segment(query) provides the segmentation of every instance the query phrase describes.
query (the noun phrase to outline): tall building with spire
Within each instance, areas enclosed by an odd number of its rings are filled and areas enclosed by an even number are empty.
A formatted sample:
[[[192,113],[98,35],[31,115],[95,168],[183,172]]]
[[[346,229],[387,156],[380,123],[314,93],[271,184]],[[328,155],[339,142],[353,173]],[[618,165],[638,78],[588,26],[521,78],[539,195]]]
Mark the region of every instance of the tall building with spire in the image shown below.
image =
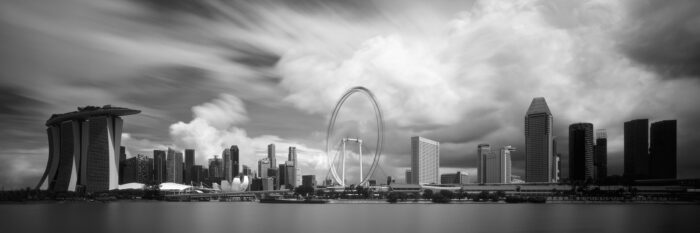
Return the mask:
[[[61,114],[54,114],[46,121],[49,152],[47,166],[36,188],[54,191],[75,191],[84,190],[89,192],[110,190],[118,188],[119,176],[119,157],[123,122],[120,116],[137,114],[141,111],[106,105],[102,107],[89,106],[79,107],[77,111]]]
[[[524,121],[525,125],[525,158],[526,162],[525,173],[525,182],[553,182],[555,177],[553,169],[555,165],[553,162],[553,147],[552,143],[553,135],[553,117],[544,98],[538,97],[533,99],[526,113]]]

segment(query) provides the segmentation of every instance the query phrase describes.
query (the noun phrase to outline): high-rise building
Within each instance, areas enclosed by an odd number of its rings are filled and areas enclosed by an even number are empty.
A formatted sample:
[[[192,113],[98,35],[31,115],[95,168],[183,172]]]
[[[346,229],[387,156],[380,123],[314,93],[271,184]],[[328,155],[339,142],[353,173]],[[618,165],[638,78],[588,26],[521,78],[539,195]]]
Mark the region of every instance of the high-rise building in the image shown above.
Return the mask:
[[[556,173],[555,174],[555,178],[556,182],[558,182],[560,181],[562,176],[561,171],[562,164],[561,166],[562,161],[561,157],[561,153],[557,153],[555,157],[555,169],[554,169]]]
[[[166,172],[167,170],[167,176],[166,181],[176,183],[182,183],[183,173],[183,153],[174,151],[170,148],[168,148],[166,161],[167,165]]]
[[[469,178],[467,173],[458,172],[456,173],[447,174],[443,174],[442,173],[440,181],[441,180],[440,184],[468,184],[469,182]]]
[[[267,153],[267,157],[270,162],[270,167],[272,168],[276,168],[277,166],[276,157],[276,153],[275,144],[269,144],[268,146]]]
[[[201,184],[204,180],[203,168],[202,165],[194,165],[192,168],[192,183],[195,185],[201,185]]]
[[[510,183],[511,179],[511,152],[515,151],[515,148],[511,146],[504,146],[500,151],[500,153],[494,153],[493,151],[489,151],[489,153],[485,154],[485,161],[484,170],[485,172],[484,183],[499,183],[501,184]]]
[[[252,176],[253,174],[251,168],[246,165],[242,165],[242,175],[245,176]]]
[[[193,149],[186,149],[185,152],[185,158],[184,175],[185,178],[183,183],[190,184],[193,182],[193,167],[195,164],[195,150]]]
[[[600,129],[596,131],[596,143],[594,147],[594,154],[595,180],[601,180],[607,178],[607,134],[605,129]]]
[[[225,148],[222,152],[223,166],[223,171],[224,179],[228,181],[228,182],[232,182],[233,178],[234,178],[233,171],[233,165],[232,161],[231,152],[229,148]]]
[[[486,158],[487,156],[492,154],[491,149],[489,144],[479,144],[477,150],[477,183],[482,184],[486,183]]]
[[[552,145],[553,133],[553,117],[544,98],[540,97],[533,99],[526,113],[525,120],[525,172],[525,182],[550,182],[554,181],[553,172],[553,150]]]
[[[593,171],[593,124],[589,123],[576,123],[569,126],[569,177],[570,181],[579,181],[592,180],[594,172]]]
[[[638,119],[630,121],[624,123],[624,176],[631,179],[646,179],[650,177],[650,159],[648,151],[649,138],[648,129],[648,119]]]
[[[274,185],[274,190],[278,190],[279,188],[279,175],[278,170],[275,166],[275,168],[271,168],[267,169],[267,171],[268,177],[274,178],[273,179]]]
[[[140,183],[145,184],[150,182],[151,178],[151,168],[153,164],[153,159],[152,159],[140,154],[136,156],[125,160],[124,174],[123,183]]]
[[[651,124],[650,133],[650,140],[651,178],[658,179],[676,179],[677,175],[677,120],[665,120],[657,122]]]
[[[552,182],[556,183],[559,182],[560,174],[560,166],[559,162],[560,157],[559,156],[557,144],[557,139],[555,135],[552,140]]]
[[[139,110],[115,107],[106,105],[102,107],[89,106],[80,108],[76,111],[62,114],[54,114],[46,121],[49,150],[47,166],[36,188],[54,191],[76,191],[77,188],[89,192],[112,190],[118,188],[119,176],[118,172],[119,166],[119,156],[123,121],[120,116],[138,114]]]
[[[302,186],[316,187],[317,184],[316,177],[315,175],[305,175],[303,176],[302,177]]]
[[[288,160],[288,161],[292,161],[294,164],[295,166],[297,163],[297,159],[296,148],[294,147],[289,147]]]
[[[287,176],[286,171],[287,171],[286,167],[286,163],[282,163],[284,164],[279,164],[278,174],[278,178],[277,185],[278,189],[285,189],[287,186]]]
[[[125,162],[126,158],[126,148],[123,146],[120,147],[119,162],[118,166],[119,168],[119,172],[118,170],[119,176],[119,184],[123,184],[124,182],[124,178],[123,178],[125,166],[126,166]]]
[[[286,161],[285,164],[285,184],[288,189],[292,189],[296,187],[297,187],[298,184],[296,180],[296,167],[293,161]]]
[[[153,177],[155,185],[156,184],[158,184],[166,182],[167,172],[167,165],[166,152],[162,150],[154,150],[153,152],[154,160],[153,169],[154,173]]]
[[[240,174],[239,166],[240,168],[239,159],[239,148],[235,145],[234,145],[229,148],[231,155],[231,161],[232,177],[238,177]]]
[[[269,169],[271,165],[269,160],[268,158],[264,158],[258,161],[258,167],[259,177],[264,178],[268,177],[268,169]]]
[[[405,180],[406,184],[412,184],[412,174],[411,169],[407,169],[405,172]]]
[[[213,159],[209,159],[208,173],[208,177],[210,181],[215,182],[220,182],[225,178],[224,174],[223,163],[222,159],[219,158],[215,155]]]
[[[439,150],[439,142],[422,137],[416,136],[411,138],[412,156],[412,182],[416,184],[439,184],[439,159],[440,155]]]
[[[261,179],[261,183],[262,189],[263,191],[274,190],[274,178],[270,177],[265,177],[267,178],[259,178]]]

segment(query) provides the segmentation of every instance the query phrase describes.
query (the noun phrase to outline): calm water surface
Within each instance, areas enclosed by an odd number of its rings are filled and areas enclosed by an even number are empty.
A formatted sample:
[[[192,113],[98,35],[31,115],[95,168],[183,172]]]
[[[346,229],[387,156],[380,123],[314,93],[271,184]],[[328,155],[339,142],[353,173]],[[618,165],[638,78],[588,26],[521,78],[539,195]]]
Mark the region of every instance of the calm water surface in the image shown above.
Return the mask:
[[[69,203],[0,205],[0,232],[284,232],[293,233],[326,232],[356,233],[361,232],[399,232],[403,233],[424,232],[641,232],[700,232],[700,205],[654,205],[650,204],[620,205],[544,204],[337,204],[314,205],[284,204],[262,204],[250,202],[123,202],[103,203]]]

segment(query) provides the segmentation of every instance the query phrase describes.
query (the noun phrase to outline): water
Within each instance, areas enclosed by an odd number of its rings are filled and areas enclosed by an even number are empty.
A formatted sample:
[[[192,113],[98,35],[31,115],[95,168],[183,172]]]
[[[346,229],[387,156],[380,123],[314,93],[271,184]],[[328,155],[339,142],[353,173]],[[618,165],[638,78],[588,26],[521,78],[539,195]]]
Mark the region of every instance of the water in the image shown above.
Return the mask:
[[[376,204],[262,204],[251,202],[138,202],[122,201],[104,204],[100,203],[0,204],[0,232],[281,232],[296,233],[329,232],[353,233],[364,232],[399,232],[403,233],[422,232],[636,232],[697,232],[700,227],[700,205],[673,205],[633,204],[629,205],[567,204]]]

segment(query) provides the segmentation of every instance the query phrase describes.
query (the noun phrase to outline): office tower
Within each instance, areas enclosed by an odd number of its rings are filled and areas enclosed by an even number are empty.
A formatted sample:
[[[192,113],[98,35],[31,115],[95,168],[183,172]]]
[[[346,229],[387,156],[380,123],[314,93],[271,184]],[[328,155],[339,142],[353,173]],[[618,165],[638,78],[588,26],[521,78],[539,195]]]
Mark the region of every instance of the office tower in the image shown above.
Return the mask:
[[[676,179],[677,175],[677,120],[666,120],[657,122],[651,124],[650,133],[650,144],[651,174],[653,179]]]
[[[232,176],[233,177],[238,177],[240,174],[240,170],[239,152],[239,148],[235,145],[234,145],[230,147],[231,158]]]
[[[591,180],[593,177],[593,125],[590,123],[577,123],[569,125],[569,181],[580,181]]]
[[[477,183],[482,184],[486,183],[486,157],[492,153],[491,149],[489,144],[479,144],[477,150]]]
[[[302,174],[300,166],[296,166],[295,164],[295,185],[297,186],[301,185],[302,181]]]
[[[242,165],[242,175],[245,176],[251,176],[252,174],[252,170],[246,165]]]
[[[296,187],[297,187],[296,176],[296,167],[293,161],[286,161],[285,164],[285,184],[287,188],[292,189]]]
[[[167,176],[166,181],[176,183],[182,183],[182,179],[183,175],[182,176],[183,157],[181,152],[177,152],[168,147],[166,162],[167,164],[166,172],[167,170]]]
[[[287,185],[286,164],[287,163],[284,163],[279,165],[278,174],[278,185],[277,183],[278,189],[285,189],[286,185]]]
[[[152,159],[140,154],[136,156],[128,159],[126,159],[124,163],[125,165],[123,183],[140,183],[144,184],[149,183],[151,179],[150,176],[151,168],[153,163],[153,159]]]
[[[411,169],[407,169],[405,172],[405,183],[407,184],[411,184],[412,182],[412,174]]]
[[[232,161],[231,152],[229,148],[225,148],[222,153],[223,165],[223,173],[224,179],[228,181],[228,182],[232,182],[233,178],[234,178],[233,171],[233,166]]]
[[[459,184],[457,185],[464,184],[468,184],[469,182],[468,174],[466,173],[459,172],[455,173],[447,174],[443,174],[439,177],[441,181],[440,184]]]
[[[269,144],[268,147],[267,153],[267,157],[270,162],[270,167],[272,168],[276,168],[277,166],[276,157],[276,153],[275,144]]]
[[[552,175],[552,182],[556,183],[560,181],[559,180],[560,168],[558,159],[560,159],[558,152],[557,141],[558,141],[556,137],[557,136],[553,136],[552,143],[552,161],[551,166],[552,164],[552,171],[551,169]]]
[[[646,179],[650,177],[650,158],[648,152],[648,119],[638,119],[630,121],[624,123],[624,177],[631,179]]]
[[[316,187],[317,184],[316,177],[315,175],[305,175],[303,176],[302,177],[302,186]]]
[[[119,176],[118,171],[120,146],[123,121],[119,116],[132,115],[141,111],[124,108],[106,106],[100,107],[89,106],[80,108],[76,111],[62,114],[54,114],[46,121],[49,153],[46,168],[36,188],[53,191],[76,191],[76,188],[90,192],[111,190],[118,188]]]
[[[204,180],[203,169],[202,165],[194,165],[192,168],[192,183],[195,185],[201,185],[201,184],[203,181]]]
[[[208,171],[210,181],[217,182],[217,183],[224,179],[224,176],[223,161],[215,155],[213,159],[209,159],[209,164]]]
[[[268,173],[267,172],[271,165],[269,160],[268,158],[264,158],[258,161],[258,167],[259,177],[264,178],[268,177]]]
[[[501,184],[510,183],[511,179],[511,152],[515,151],[515,148],[511,146],[504,146],[500,151],[500,153],[496,153],[492,151],[490,151],[484,155],[485,160],[484,171],[485,178],[484,179],[484,183],[492,183],[490,184],[500,183]]]
[[[188,185],[192,183],[193,179],[193,167],[195,164],[195,153],[194,149],[186,149],[185,152],[185,165],[183,169],[184,169],[184,178],[185,176],[184,182]]]
[[[594,152],[595,180],[604,180],[607,176],[607,134],[605,129],[596,130],[596,143],[594,147]]]
[[[555,174],[555,178],[556,182],[558,182],[560,181],[562,176],[561,171],[562,164],[561,166],[562,161],[561,157],[561,153],[557,153],[555,157],[555,169],[556,173]]]
[[[416,136],[411,138],[412,156],[412,182],[416,184],[438,184],[439,180],[439,142],[422,137]]]
[[[293,161],[294,163],[295,166],[297,162],[297,160],[296,147],[289,147],[288,161]]]
[[[258,177],[251,179],[250,191],[261,191],[263,190],[262,183],[262,178],[256,178]]]
[[[268,177],[269,177],[273,178],[274,186],[274,190],[278,190],[279,188],[279,175],[278,170],[275,166],[275,168],[271,168],[267,169],[267,173]]]
[[[120,146],[119,163],[118,165],[119,169],[118,173],[119,175],[119,184],[123,184],[124,182],[123,176],[125,167],[126,166],[124,163],[126,159],[125,147],[124,146]]]
[[[167,164],[166,155],[165,151],[161,150],[155,150],[153,151],[154,161],[153,168],[154,176],[153,174],[154,184],[158,184],[166,182],[167,172]]]
[[[274,178],[270,177],[266,177],[268,178],[259,178],[261,179],[261,183],[262,189],[263,191],[274,190]]]
[[[552,168],[553,167],[552,160],[553,155],[552,147],[553,117],[544,98],[540,97],[533,99],[527,111],[525,118],[525,157],[526,161],[525,174],[525,182],[554,182]]]

